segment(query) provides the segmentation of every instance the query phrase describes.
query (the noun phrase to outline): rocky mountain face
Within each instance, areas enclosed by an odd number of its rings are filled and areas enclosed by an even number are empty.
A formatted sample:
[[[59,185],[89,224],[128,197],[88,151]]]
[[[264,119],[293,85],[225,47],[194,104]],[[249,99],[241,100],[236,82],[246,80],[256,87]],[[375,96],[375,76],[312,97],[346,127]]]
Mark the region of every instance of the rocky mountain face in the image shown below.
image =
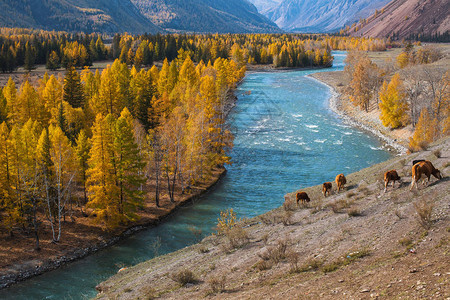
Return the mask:
[[[122,32],[136,33],[177,32],[245,33],[256,32],[281,32],[277,25],[259,13],[254,5],[245,0],[93,0],[2,0],[0,4],[0,26],[11,27],[28,27],[51,30],[95,32],[111,33]]]
[[[276,23],[281,28],[288,31],[301,32],[330,32],[335,31],[345,26],[368,16],[389,2],[389,0],[293,0],[248,0],[255,4],[265,16]],[[279,2],[276,6],[273,2]]]
[[[246,0],[156,0],[152,1],[146,0],[131,0],[139,10],[143,14],[155,24],[169,31],[211,32],[245,33],[258,32],[265,32],[269,33],[282,31],[277,26],[267,18],[257,12],[256,7]]]
[[[349,32],[352,36],[379,37],[391,37],[398,39],[415,37],[420,38],[426,36],[448,35],[450,28],[450,2],[447,0],[394,0],[380,10],[365,21],[358,24],[355,28],[351,28]]]

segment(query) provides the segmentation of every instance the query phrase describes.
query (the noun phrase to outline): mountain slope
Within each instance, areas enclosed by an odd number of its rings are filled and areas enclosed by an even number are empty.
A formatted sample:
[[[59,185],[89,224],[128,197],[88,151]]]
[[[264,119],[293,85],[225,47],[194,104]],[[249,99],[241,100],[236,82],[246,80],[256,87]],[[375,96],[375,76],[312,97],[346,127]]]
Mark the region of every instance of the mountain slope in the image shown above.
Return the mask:
[[[450,2],[447,0],[394,0],[384,7],[381,12],[369,18],[367,23],[362,24],[358,24],[358,31],[351,30],[350,34],[354,36],[377,37],[386,37],[395,35],[395,37],[400,39],[409,37],[414,34],[433,35],[437,33],[442,34],[450,30]]]
[[[146,32],[153,33],[162,31],[162,29],[156,26],[139,12],[139,10],[128,0],[96,0],[92,1],[86,0],[46,0],[42,1],[28,0],[5,0],[0,2],[0,25],[10,27],[30,27],[50,30],[73,31],[96,32],[105,32],[110,33],[119,32],[142,33]]]
[[[280,32],[281,30],[272,22],[265,17],[258,13],[257,9],[252,4],[245,0],[157,0],[153,1],[143,0],[131,0],[142,13],[156,24],[170,31],[212,32],[227,33],[271,32]]]
[[[118,32],[141,33],[149,33],[164,32],[164,28],[171,31],[234,33],[269,32],[282,32],[276,25],[258,12],[254,6],[246,0],[91,0],[2,0],[0,4],[0,26],[13,27],[29,27],[50,30],[96,32],[113,33]]]
[[[278,5],[270,9],[261,12],[274,22],[281,28],[289,31],[302,32],[327,32],[334,31],[346,25],[368,16],[372,14],[375,10],[380,8],[389,2],[389,0],[292,0],[284,0]],[[274,0],[249,0],[262,7],[262,1],[264,1],[265,5],[269,5]]]

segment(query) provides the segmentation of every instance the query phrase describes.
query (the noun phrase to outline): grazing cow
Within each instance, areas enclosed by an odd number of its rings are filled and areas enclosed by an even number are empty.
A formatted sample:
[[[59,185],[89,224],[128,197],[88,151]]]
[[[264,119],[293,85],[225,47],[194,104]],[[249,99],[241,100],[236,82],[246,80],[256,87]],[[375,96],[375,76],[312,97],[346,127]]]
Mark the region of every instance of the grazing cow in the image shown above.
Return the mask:
[[[385,188],[384,191],[385,192],[387,191],[387,187],[389,183],[389,182],[393,181],[392,186],[394,189],[395,181],[401,181],[401,179],[396,171],[397,170],[389,170],[391,171],[387,171],[384,175]]]
[[[347,183],[344,174],[340,174],[338,175],[337,175],[335,180],[337,185],[338,191],[339,192],[341,188],[344,189],[344,185]]]
[[[418,190],[417,183],[422,176],[423,175],[424,175],[428,178],[427,184],[428,184],[430,180],[430,176],[432,175],[438,179],[442,179],[442,176],[439,170],[434,167],[430,161],[423,161],[413,165],[412,170],[412,179],[411,186],[410,190],[412,190],[415,184]],[[423,185],[425,181],[425,178],[422,183]]]
[[[328,192],[328,196],[330,195],[332,188],[332,183],[330,182],[326,182],[324,183],[323,184],[323,189],[322,189],[324,197],[326,197],[326,196]]]
[[[299,192],[296,194],[296,198],[297,206],[300,200],[302,205],[303,204],[306,202],[310,202],[310,198],[308,196],[306,192]]]
[[[418,160],[413,160],[412,165],[414,165],[420,162],[426,161],[424,159],[420,159]]]

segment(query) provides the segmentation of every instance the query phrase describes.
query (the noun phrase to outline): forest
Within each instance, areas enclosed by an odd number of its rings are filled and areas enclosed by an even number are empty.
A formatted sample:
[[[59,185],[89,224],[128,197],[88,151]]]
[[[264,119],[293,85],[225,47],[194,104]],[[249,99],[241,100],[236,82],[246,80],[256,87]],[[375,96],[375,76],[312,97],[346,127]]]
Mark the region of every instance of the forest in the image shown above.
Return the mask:
[[[31,84],[26,75],[18,85],[11,77],[0,94],[0,229],[12,238],[17,233],[35,237],[35,250],[40,248],[39,235],[43,228],[50,230],[53,243],[62,240],[69,221],[76,222],[75,214],[80,213],[109,232],[119,231],[140,219],[138,213],[149,201],[159,206],[162,195],[174,203],[176,195],[189,193],[190,188],[210,178],[212,170],[230,162],[229,151],[233,145],[233,136],[225,121],[233,100],[233,91],[245,74],[247,64],[269,64],[275,67],[329,67],[332,63],[331,49],[386,49],[386,40],[344,38],[321,35],[284,35],[280,34],[222,35],[116,35],[112,37],[31,30],[2,28],[0,38],[0,66],[3,72],[12,72],[22,66],[27,72],[44,63],[49,70],[65,68],[64,77],[45,74],[37,83]],[[103,70],[92,70],[88,67],[95,61],[111,61]]]

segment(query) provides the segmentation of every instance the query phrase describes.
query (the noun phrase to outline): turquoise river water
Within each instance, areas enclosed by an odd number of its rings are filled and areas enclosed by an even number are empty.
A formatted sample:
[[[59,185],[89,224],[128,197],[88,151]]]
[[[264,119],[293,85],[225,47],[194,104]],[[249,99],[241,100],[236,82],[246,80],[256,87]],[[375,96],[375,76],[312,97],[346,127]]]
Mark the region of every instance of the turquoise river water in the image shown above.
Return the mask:
[[[238,100],[229,120],[235,134],[235,145],[231,154],[233,165],[227,167],[228,173],[215,188],[195,203],[183,206],[158,226],[141,232],[91,256],[0,291],[0,299],[86,299],[96,296],[95,286],[117,272],[121,267],[133,265],[151,258],[155,255],[155,244],[160,243],[158,254],[168,253],[197,242],[198,238],[188,228],[194,226],[202,231],[204,236],[211,233],[221,210],[232,208],[238,213],[238,217],[253,217],[282,205],[286,193],[308,186],[334,180],[335,175],[341,172],[347,174],[388,159],[393,155],[384,150],[377,138],[346,124],[327,107],[331,94],[328,87],[305,76],[312,73],[331,70],[322,70],[263,72],[248,73],[236,92]],[[332,70],[342,70],[345,52],[334,52],[335,60]]]

